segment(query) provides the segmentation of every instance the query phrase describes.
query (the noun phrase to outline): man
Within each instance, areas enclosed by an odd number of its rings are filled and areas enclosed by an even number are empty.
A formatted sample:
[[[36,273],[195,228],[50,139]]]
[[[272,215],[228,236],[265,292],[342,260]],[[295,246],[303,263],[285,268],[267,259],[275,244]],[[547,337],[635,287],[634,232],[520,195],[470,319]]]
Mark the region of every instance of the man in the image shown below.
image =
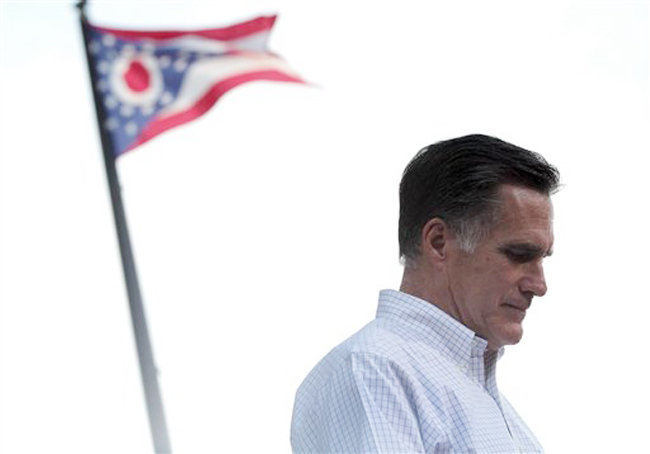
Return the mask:
[[[552,252],[553,243],[551,194],[558,190],[559,172],[537,154],[492,137],[473,135],[437,143],[420,151],[405,169],[400,186],[399,244],[404,270],[400,291],[384,290],[380,294],[376,319],[331,352],[312,370],[297,392],[293,416],[291,438],[294,453],[412,453],[466,452],[481,453],[542,452],[541,446],[527,426],[496,387],[496,362],[506,345],[515,344],[522,338],[522,323],[534,296],[543,296],[547,290],[541,261]]]

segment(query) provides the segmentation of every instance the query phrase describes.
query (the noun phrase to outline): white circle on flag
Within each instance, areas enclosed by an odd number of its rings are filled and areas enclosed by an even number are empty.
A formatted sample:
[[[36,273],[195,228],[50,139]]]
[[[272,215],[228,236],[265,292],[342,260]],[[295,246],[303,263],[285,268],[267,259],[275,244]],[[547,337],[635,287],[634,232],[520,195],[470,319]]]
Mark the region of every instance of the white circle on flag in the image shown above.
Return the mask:
[[[154,104],[161,93],[163,88],[162,75],[156,59],[152,56],[148,54],[138,54],[127,52],[122,54],[114,61],[110,75],[110,82],[112,90],[117,96],[121,102],[137,106],[148,105]]]

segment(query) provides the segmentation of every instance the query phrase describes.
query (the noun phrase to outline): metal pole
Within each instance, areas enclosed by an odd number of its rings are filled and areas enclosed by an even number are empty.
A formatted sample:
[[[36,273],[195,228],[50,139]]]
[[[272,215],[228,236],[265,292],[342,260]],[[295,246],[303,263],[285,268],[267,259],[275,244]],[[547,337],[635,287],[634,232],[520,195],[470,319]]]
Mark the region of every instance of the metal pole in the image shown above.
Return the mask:
[[[103,107],[101,94],[95,84],[96,72],[88,46],[88,39],[87,22],[85,14],[85,0],[77,4],[80,14],[81,25],[94,99],[102,146],[105,166],[120,249],[129,302],[130,311],[136,344],[149,421],[155,453],[162,454],[168,454],[172,452],[168,433],[151,345],[133,256],[115,163],[110,136],[105,128],[105,113]]]

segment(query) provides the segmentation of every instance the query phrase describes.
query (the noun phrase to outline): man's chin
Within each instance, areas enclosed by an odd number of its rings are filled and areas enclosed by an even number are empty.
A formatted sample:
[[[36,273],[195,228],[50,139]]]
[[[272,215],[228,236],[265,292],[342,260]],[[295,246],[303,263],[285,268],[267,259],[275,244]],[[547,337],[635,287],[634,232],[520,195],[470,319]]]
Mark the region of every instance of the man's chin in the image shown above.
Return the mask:
[[[523,336],[523,328],[521,324],[517,323],[518,324],[513,324],[507,332],[505,337],[505,341],[504,345],[514,345],[520,342]]]
[[[519,323],[512,323],[507,326],[503,327],[500,331],[500,335],[496,342],[494,342],[494,345],[490,345],[487,347],[491,350],[498,350],[501,346],[514,345],[520,342],[523,336],[523,326]]]

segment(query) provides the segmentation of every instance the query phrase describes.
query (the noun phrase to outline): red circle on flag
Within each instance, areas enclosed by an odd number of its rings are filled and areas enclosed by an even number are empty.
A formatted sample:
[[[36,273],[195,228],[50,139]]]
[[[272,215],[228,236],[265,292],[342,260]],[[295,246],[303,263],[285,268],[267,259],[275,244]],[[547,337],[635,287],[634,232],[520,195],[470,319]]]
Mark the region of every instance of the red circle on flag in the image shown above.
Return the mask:
[[[125,103],[134,106],[154,106],[163,91],[163,77],[157,59],[154,55],[143,53],[135,55],[131,52],[123,51],[114,61],[110,72],[109,81],[111,89],[121,103]]]
[[[132,60],[130,63],[128,68],[125,72],[123,77],[128,87],[135,92],[143,92],[150,86],[150,75],[146,67],[138,60]]]

